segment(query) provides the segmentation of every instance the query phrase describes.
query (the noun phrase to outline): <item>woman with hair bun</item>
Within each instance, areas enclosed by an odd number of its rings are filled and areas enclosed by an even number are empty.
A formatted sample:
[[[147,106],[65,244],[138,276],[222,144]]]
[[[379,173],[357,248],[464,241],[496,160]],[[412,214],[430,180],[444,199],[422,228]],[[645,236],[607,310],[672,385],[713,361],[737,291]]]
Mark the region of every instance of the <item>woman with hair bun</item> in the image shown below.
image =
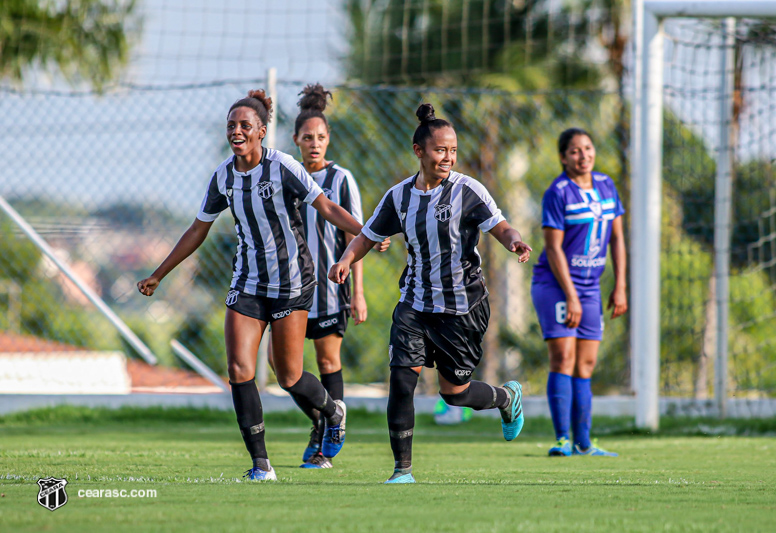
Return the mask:
[[[327,279],[328,271],[355,235],[337,228],[309,205],[300,210],[306,239],[314,261],[317,284],[307,322],[306,338],[313,340],[321,382],[334,400],[343,400],[344,388],[340,351],[349,316],[353,316],[354,324],[358,325],[367,319],[367,308],[363,288],[362,262],[353,265],[353,288],[352,295],[349,280],[339,286]],[[359,223],[363,222],[360,194],[355,180],[350,171],[325,158],[330,140],[330,130],[325,111],[331,93],[318,84],[305,86],[298,104],[301,110],[295,122],[293,139],[300,151],[304,167],[330,200],[349,212]],[[306,413],[313,423],[308,445],[303,454],[303,468],[332,468],[331,460],[321,452],[324,427],[324,421],[317,409]]]
[[[414,392],[422,366],[437,368],[441,396],[448,404],[480,410],[497,408],[501,411],[503,435],[510,442],[520,433],[524,421],[521,399],[521,385],[515,380],[498,387],[470,379],[482,356],[482,341],[488,325],[490,312],[477,245],[480,231],[491,234],[522,263],[530,258],[531,247],[523,242],[519,232],[508,224],[485,187],[475,179],[452,170],[457,158],[457,136],[450,122],[436,118],[432,104],[422,104],[416,114],[420,122],[413,137],[413,150],[420,163],[419,172],[391,188],[385,195],[370,218],[330,271],[329,278],[340,284],[345,280],[353,263],[361,259],[374,245],[395,234],[402,233],[408,250],[407,265],[400,279],[400,300],[394,311],[388,353],[390,360],[390,388],[387,413],[390,441],[394,457],[394,472],[385,483],[414,483],[411,460],[414,425]]]
[[[358,234],[362,226],[348,212],[329,200],[300,164],[290,155],[261,146],[271,117],[272,103],[263,90],[256,90],[234,103],[229,109],[226,126],[226,136],[233,154],[217,168],[211,179],[197,217],[167,257],[151,276],[137,283],[139,291],[146,296],[152,296],[163,278],[203,243],[213,223],[222,211],[229,209],[235,221],[237,245],[230,288],[226,296],[225,338],[229,377],[237,420],[244,442],[253,462],[245,477],[257,481],[276,480],[276,474],[268,459],[262,407],[255,381],[256,356],[263,333],[270,322],[275,356],[274,360],[278,383],[302,408],[320,410],[325,422],[323,453],[335,456],[344,445],[346,413],[344,403],[333,400],[316,376],[303,371],[303,350],[305,327],[315,288],[314,264],[303,235],[302,221],[297,206],[301,201],[313,206],[327,221],[350,233]]]

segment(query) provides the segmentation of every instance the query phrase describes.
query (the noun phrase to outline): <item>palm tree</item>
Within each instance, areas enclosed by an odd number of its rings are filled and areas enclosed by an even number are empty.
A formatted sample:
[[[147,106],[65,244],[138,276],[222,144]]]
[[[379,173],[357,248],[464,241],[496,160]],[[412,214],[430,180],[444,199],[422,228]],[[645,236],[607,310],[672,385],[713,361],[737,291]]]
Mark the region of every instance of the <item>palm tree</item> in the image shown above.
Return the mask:
[[[98,91],[103,90],[106,83],[115,78],[127,61],[129,53],[129,41],[127,27],[135,9],[135,0],[66,0],[58,2],[45,2],[33,0],[3,0],[0,4],[0,77],[21,84],[32,68],[48,69],[55,66],[70,84],[86,82]]]

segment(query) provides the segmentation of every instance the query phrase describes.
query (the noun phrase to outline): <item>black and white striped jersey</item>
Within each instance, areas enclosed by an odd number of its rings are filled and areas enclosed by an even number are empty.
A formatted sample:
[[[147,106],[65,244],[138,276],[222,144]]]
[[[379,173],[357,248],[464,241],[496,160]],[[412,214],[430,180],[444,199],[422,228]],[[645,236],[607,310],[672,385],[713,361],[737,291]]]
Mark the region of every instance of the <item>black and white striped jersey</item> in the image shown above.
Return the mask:
[[[488,295],[483,279],[480,256],[476,248],[479,238],[479,231],[488,232],[504,219],[494,200],[482,184],[470,177],[456,172],[452,173],[437,187],[425,193],[414,186],[418,175],[406,179],[387,192],[361,232],[369,239],[378,242],[399,232],[403,233],[408,254],[406,267],[400,279],[401,300],[421,312],[464,314]]]
[[[230,208],[234,219],[238,240],[236,253],[233,260],[233,274],[231,288],[250,294],[278,299],[299,297],[303,288],[315,284],[314,265],[306,242],[299,207],[302,202],[310,204],[323,192],[298,161],[291,156],[273,149],[263,148],[262,162],[245,174],[234,169],[234,156],[230,157],[219,166],[212,177],[197,218],[205,222],[213,222],[223,210]]]
[[[329,280],[327,276],[330,268],[340,258],[346,247],[345,232],[326,221],[312,206],[308,205],[301,212],[307,243],[314,261],[317,283],[313,304],[308,317],[313,318],[335,314],[350,307],[350,279],[340,285]],[[359,223],[363,223],[363,218],[360,195],[355,181],[351,172],[331,162],[324,169],[310,174],[329,199],[349,212]]]

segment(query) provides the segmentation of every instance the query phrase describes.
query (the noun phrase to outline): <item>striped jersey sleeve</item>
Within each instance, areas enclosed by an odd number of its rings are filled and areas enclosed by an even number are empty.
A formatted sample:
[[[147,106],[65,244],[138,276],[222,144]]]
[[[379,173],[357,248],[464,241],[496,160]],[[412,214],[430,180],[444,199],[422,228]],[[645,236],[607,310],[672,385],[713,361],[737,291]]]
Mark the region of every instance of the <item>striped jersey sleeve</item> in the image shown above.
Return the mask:
[[[211,179],[197,215],[197,219],[206,222],[212,222],[216,220],[221,212],[228,208],[228,200],[221,188],[219,184],[223,185],[223,180],[219,180],[220,175],[224,173],[220,166],[213,175]]]
[[[487,233],[494,227],[505,219],[501,211],[497,206],[494,200],[485,187],[477,181],[472,179],[468,179],[463,187],[462,210],[466,217],[476,225],[482,231]]]
[[[405,183],[403,182],[398,185],[390,189],[384,196],[376,208],[372,216],[362,228],[362,233],[369,239],[376,242],[380,242],[393,235],[402,232],[402,224],[396,206],[396,196]]]
[[[291,191],[293,196],[308,204],[312,204],[315,200],[323,191],[300,163],[292,157],[284,153],[272,150],[272,158],[280,163],[282,168],[281,177],[282,185],[285,190]]]
[[[353,175],[347,170],[337,166],[337,169],[343,173],[344,177],[340,186],[340,205],[350,213],[359,223],[363,225],[363,214],[360,193]]]

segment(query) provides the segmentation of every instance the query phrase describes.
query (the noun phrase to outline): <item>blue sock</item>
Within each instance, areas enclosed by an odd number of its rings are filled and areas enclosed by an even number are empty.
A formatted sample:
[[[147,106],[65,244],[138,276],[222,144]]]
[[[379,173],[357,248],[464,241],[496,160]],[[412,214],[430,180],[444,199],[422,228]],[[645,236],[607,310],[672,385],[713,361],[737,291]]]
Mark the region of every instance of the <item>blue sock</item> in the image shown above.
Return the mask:
[[[547,396],[556,435],[556,439],[568,438],[570,425],[572,402],[572,380],[571,376],[553,372],[550,372],[548,377],[547,386]]]
[[[592,402],[591,379],[572,378],[573,400],[571,412],[571,416],[574,439],[574,443],[584,450],[590,447],[590,433],[592,418]]]

